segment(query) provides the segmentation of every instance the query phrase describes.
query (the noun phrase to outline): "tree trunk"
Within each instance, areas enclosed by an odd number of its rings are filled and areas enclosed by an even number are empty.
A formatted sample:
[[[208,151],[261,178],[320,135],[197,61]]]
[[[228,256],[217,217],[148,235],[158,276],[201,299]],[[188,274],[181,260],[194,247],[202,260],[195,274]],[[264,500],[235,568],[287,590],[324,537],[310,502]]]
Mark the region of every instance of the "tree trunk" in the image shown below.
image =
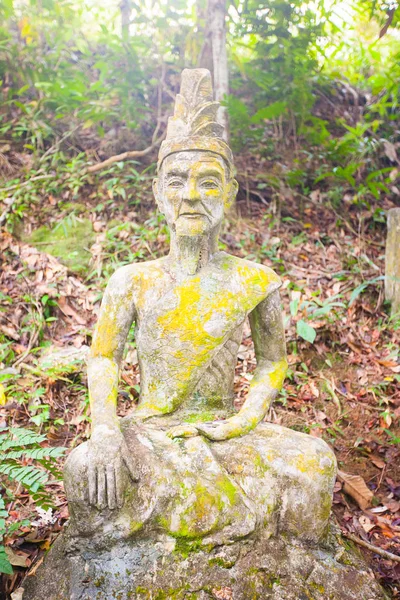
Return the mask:
[[[202,0],[197,0],[196,4],[197,12],[197,27],[200,38],[203,38],[203,43],[197,62],[197,67],[208,69],[212,74],[213,72],[212,44],[209,26],[209,3]]]
[[[129,38],[129,30],[131,15],[132,8],[131,4],[131,0],[121,0],[120,4],[121,22],[121,29],[122,39],[126,42]]]
[[[207,33],[199,61],[201,67],[209,68],[209,64],[212,60],[212,70],[215,98],[217,101],[221,101],[229,92],[229,80],[226,41],[226,0],[208,0],[207,13]],[[218,115],[218,120],[225,127],[224,136],[227,141],[229,137],[229,126],[227,112],[225,107],[220,107]]]
[[[390,301],[392,306],[392,316],[400,312],[400,208],[394,208],[388,211],[387,230],[386,255],[385,274],[385,294],[386,300]]]

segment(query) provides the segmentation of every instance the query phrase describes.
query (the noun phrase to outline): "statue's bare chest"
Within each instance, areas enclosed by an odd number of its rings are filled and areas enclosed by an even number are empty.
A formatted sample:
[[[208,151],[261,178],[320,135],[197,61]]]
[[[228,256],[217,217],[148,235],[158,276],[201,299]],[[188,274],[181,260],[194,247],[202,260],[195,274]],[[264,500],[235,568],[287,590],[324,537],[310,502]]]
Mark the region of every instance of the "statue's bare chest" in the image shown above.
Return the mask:
[[[192,386],[198,380],[211,368],[216,376],[229,366],[229,371],[233,373],[242,324],[247,316],[265,296],[265,286],[255,272],[244,273],[232,268],[223,268],[213,265],[192,277],[187,277],[178,282],[167,273],[161,274],[151,282],[147,280],[141,291],[141,296],[136,299],[137,313],[136,340],[141,370],[142,389],[149,394],[171,394],[171,387],[177,390]]]

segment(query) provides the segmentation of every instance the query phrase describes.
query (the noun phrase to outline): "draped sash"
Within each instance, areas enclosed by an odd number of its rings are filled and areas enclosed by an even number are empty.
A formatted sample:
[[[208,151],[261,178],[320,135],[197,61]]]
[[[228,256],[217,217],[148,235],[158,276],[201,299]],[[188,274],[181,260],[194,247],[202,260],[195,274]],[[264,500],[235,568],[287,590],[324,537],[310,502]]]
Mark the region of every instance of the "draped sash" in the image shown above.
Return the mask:
[[[170,412],[176,409],[195,388],[211,362],[235,330],[252,310],[274,289],[279,287],[279,277],[270,269],[221,253],[218,259],[210,263],[194,276],[189,276],[183,281],[170,287],[142,316],[137,333],[137,343],[141,373],[141,401],[139,406]]]

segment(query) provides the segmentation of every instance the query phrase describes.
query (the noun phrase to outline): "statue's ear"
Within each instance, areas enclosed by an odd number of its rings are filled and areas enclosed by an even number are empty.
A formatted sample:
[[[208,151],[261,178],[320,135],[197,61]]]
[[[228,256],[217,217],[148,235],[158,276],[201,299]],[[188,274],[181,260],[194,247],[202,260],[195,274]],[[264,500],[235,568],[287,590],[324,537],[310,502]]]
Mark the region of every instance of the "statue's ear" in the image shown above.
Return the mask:
[[[154,178],[152,184],[153,193],[158,207],[160,211],[160,212],[164,214],[163,202],[162,201],[162,196],[160,193],[159,184],[159,180],[158,178]]]
[[[237,182],[233,177],[228,183],[227,188],[227,192],[225,200],[225,209],[228,210],[233,204],[236,198],[238,191],[238,187],[239,187]]]

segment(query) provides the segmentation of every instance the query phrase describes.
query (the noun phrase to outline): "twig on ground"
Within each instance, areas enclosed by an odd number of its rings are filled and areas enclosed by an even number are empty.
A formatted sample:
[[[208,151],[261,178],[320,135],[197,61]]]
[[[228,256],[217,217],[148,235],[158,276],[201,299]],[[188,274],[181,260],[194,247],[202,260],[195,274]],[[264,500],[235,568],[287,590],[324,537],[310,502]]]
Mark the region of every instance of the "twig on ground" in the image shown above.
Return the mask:
[[[67,139],[76,132],[80,125],[78,125],[69,131],[68,131],[52,146],[40,157],[39,162],[43,162],[46,157],[58,150],[59,146]]]
[[[34,334],[30,337],[28,346],[24,353],[12,364],[13,369],[14,368],[24,361],[25,359],[29,354],[37,340],[39,336],[40,331],[40,327],[33,333]]]
[[[38,340],[41,329],[40,322],[37,327],[30,337],[27,349],[21,355],[11,366],[14,368],[21,364],[30,353],[32,349]],[[43,312],[38,302],[33,302],[38,312],[42,321],[43,318]]]
[[[382,407],[376,406],[374,406],[365,402],[363,402],[355,398],[356,399],[351,399],[351,402],[355,402],[359,405],[360,405],[370,410],[379,411],[377,412],[382,412]]]
[[[23,182],[20,182],[7,187],[1,188],[0,189],[0,193],[5,192],[7,192],[18,188],[27,185],[33,181],[37,181],[38,180],[54,178],[54,174],[49,174],[45,175],[41,175],[33,177]]]
[[[331,397],[337,408],[339,417],[342,416],[342,407],[339,399],[336,393],[336,386],[333,377],[332,377],[330,382],[325,376],[323,376],[321,372],[318,377],[323,380],[325,383],[328,391],[331,396]]]
[[[117,162],[123,161],[134,158],[142,157],[150,153],[155,147],[161,143],[167,132],[164,132],[157,140],[144,150],[134,151],[129,151],[116,155],[110,157],[104,161],[88,167],[85,171],[88,173],[92,173],[97,172]]]
[[[362,546],[386,559],[391,561],[400,562],[400,556],[392,553],[363,540],[360,538],[346,531],[342,531],[342,534],[347,538],[361,546]]]
[[[256,190],[252,189],[250,189],[250,194],[256,195],[260,200],[262,203],[263,204],[269,208],[270,207],[270,203],[268,203],[264,197]]]

